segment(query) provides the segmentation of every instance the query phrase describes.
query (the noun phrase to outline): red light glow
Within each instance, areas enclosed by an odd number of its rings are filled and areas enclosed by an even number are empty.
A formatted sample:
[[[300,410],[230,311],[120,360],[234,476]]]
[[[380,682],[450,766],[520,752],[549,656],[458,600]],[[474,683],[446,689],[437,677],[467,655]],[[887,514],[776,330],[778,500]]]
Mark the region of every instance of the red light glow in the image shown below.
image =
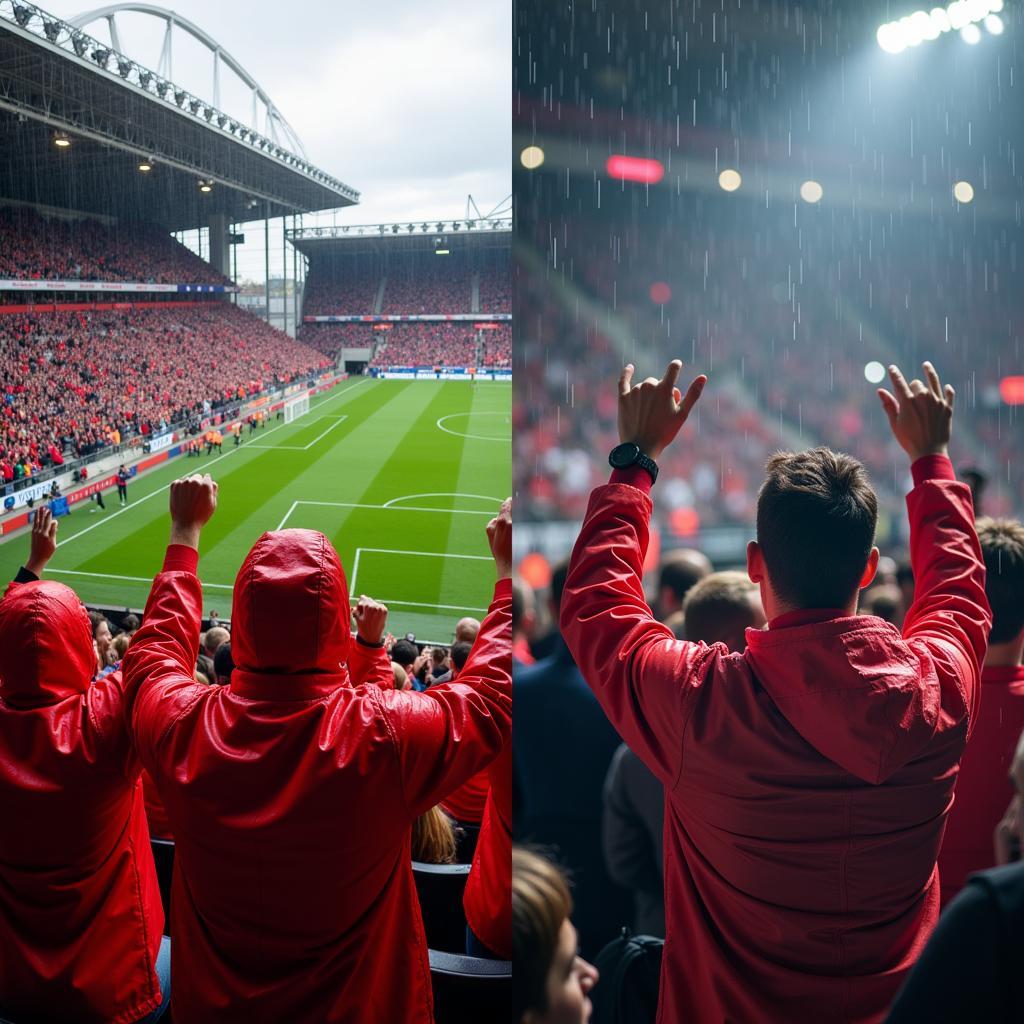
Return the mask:
[[[672,291],[670,286],[666,282],[657,281],[650,286],[649,293],[651,301],[658,305],[663,305],[669,302],[672,296]]]
[[[646,184],[654,184],[662,180],[664,173],[664,166],[658,160],[618,155],[611,155],[606,162],[606,171],[609,176],[616,179]]]
[[[1024,376],[1008,376],[1001,379],[999,387],[1000,394],[1004,402],[1009,405],[1019,405],[1024,404]]]

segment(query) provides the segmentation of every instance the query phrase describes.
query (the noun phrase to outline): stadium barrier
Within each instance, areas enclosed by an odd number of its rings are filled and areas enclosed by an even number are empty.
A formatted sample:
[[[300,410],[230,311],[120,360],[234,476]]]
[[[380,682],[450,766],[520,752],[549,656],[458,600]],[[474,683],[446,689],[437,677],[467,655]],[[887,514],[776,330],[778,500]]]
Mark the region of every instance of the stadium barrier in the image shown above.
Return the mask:
[[[380,379],[425,380],[501,381],[508,382],[512,381],[512,372],[510,368],[436,367],[432,368],[398,367],[370,368],[370,375]]]
[[[239,291],[238,287],[233,285],[197,284],[159,284],[144,282],[114,282],[102,281],[23,279],[1,279],[0,284],[0,291],[33,292],[84,292],[121,293],[175,293],[225,294]]]
[[[444,314],[349,314],[307,315],[303,317],[303,323],[336,323],[359,322],[371,323],[390,322],[472,322],[489,323],[495,321],[512,321],[512,313],[501,313],[480,312],[476,313]]]

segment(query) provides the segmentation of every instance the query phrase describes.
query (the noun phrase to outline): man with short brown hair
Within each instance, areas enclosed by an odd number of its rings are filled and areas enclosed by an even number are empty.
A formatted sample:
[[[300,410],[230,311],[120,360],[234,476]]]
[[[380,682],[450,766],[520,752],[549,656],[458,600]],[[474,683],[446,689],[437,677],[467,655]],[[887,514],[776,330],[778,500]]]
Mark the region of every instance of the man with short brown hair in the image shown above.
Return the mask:
[[[665,857],[667,935],[662,966],[659,1023],[757,1021],[761,1024],[811,1024],[826,1016],[847,1024],[879,1020],[937,921],[939,897],[936,861],[958,764],[978,707],[980,670],[991,620],[969,489],[956,481],[948,454],[954,394],[927,362],[922,379],[908,383],[895,366],[889,368],[895,392],[878,392],[895,438],[910,457],[914,487],[907,499],[916,590],[901,634],[888,622],[855,614],[859,589],[871,583],[879,555],[872,543],[877,504],[860,463],[824,449],[773,458],[759,498],[758,539],[748,544],[748,573],[760,589],[769,629],[748,631],[746,652],[678,640],[650,614],[641,584],[658,456],[674,440],[707,381],[696,377],[684,397],[676,386],[682,363],[673,360],[664,377],[632,385],[633,366],[626,366],[619,383],[619,446],[611,451],[612,482],[594,490],[566,580],[561,609],[562,634],[602,707],[622,737],[666,786]]]

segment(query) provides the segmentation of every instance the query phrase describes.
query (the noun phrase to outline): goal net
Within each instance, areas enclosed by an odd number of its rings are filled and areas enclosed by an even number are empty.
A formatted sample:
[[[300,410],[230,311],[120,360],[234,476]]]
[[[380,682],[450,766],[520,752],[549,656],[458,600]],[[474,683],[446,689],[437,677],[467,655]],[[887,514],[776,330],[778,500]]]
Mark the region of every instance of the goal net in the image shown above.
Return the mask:
[[[300,395],[297,395],[287,400],[284,405],[284,419],[285,423],[289,423],[309,412],[310,405],[309,400],[309,393],[308,391]]]

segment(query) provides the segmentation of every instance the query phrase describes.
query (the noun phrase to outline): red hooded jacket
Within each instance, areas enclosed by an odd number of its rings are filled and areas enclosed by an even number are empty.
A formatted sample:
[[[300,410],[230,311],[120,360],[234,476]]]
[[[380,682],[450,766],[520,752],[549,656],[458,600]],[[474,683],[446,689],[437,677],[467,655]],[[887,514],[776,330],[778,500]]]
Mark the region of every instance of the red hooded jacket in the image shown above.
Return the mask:
[[[1024,666],[987,666],[982,670],[980,711],[960,767],[954,803],[950,812],[939,858],[941,886],[941,902],[944,907],[963,887],[969,874],[996,866],[993,839],[995,829],[1004,814],[1012,792],[1008,777],[1013,756],[1024,725]]]
[[[509,743],[500,756],[493,761],[488,771],[490,783],[480,833],[464,895],[463,904],[467,922],[478,939],[491,950],[508,960],[512,959],[511,912],[511,871],[513,792],[512,769],[512,747]]]
[[[91,627],[86,611],[73,591],[58,582],[11,583],[0,605],[0,821],[0,993],[3,1011],[15,1018],[127,1024],[145,1016],[162,1002],[155,967],[164,921],[144,809],[139,765],[133,753],[120,672],[90,684],[96,666]]]
[[[349,597],[341,563],[326,537],[310,530],[286,530],[261,536],[238,572],[233,601],[232,652],[236,667],[227,687],[210,687],[193,682],[202,604],[194,549],[172,547],[152,589],[142,626],[125,657],[125,676],[134,695],[133,721],[141,760],[156,782],[175,836],[176,856],[171,915],[174,938],[174,1014],[188,1024],[299,1021],[399,1024],[432,1021],[431,988],[426,943],[411,870],[411,823],[492,759],[507,740],[511,728],[510,580],[499,581],[491,609],[459,680],[421,693],[349,684],[374,681],[371,669],[349,664]],[[366,658],[390,674],[386,653],[364,648]]]
[[[969,489],[955,480],[947,457],[927,457],[914,462],[915,487],[908,497],[916,594],[902,632],[876,617],[833,617],[835,613],[796,612],[764,631],[748,630],[745,653],[676,640],[647,608],[640,579],[650,518],[649,478],[643,470],[595,490],[571,563],[561,605],[561,628],[584,676],[622,737],[665,785],[666,935],[658,1020],[661,1024],[725,1022],[878,1022],[935,925],[940,901],[936,860],[959,763],[978,702],[980,668],[991,623]]]

